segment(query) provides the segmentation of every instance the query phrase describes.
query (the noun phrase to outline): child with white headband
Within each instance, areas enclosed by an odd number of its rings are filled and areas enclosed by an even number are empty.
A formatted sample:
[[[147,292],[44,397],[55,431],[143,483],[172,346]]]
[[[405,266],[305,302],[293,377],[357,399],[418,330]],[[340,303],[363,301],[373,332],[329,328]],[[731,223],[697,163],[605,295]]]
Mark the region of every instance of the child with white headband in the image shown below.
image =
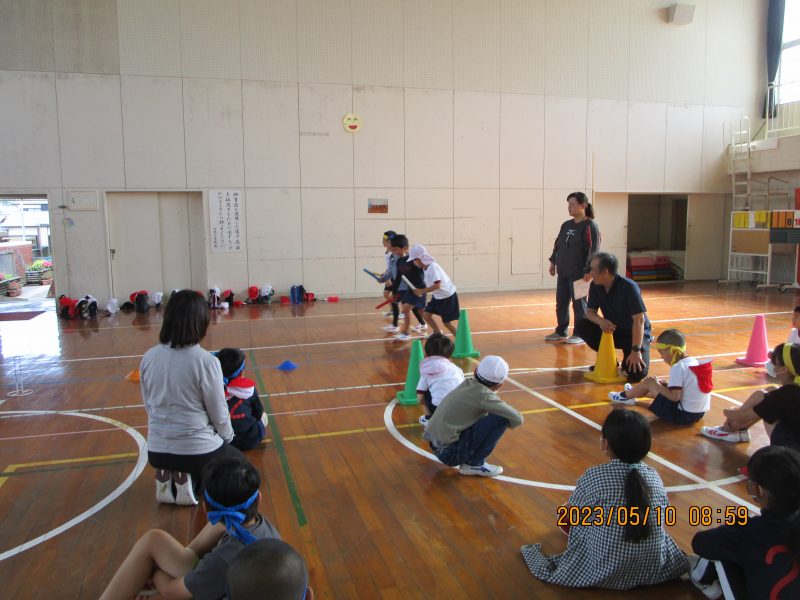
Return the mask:
[[[427,293],[432,293],[432,298],[425,307],[423,317],[435,333],[443,333],[441,329],[433,319],[433,315],[437,315],[441,320],[444,326],[455,336],[457,329],[460,308],[455,286],[444,270],[428,252],[423,245],[414,245],[409,252],[409,259],[414,261],[416,265],[424,270],[424,280],[425,288],[413,290],[417,296],[422,296]]]
[[[261,478],[257,469],[243,457],[218,457],[210,462],[204,470],[203,479],[206,486],[204,496],[209,521],[187,547],[164,530],[151,529],[138,540],[104,591],[101,600],[129,599],[138,595],[151,595],[154,588],[164,598],[194,598],[198,600],[215,600],[225,595],[227,569],[241,549],[260,538],[281,538],[273,525],[258,512]]]
[[[686,425],[694,423],[701,419],[710,407],[710,393],[713,388],[711,360],[698,360],[686,354],[686,343],[684,334],[676,329],[668,329],[661,333],[651,347],[658,350],[661,357],[670,367],[669,379],[666,385],[651,376],[634,385],[626,384],[623,392],[609,392],[609,399],[615,404],[635,405],[638,397],[654,398],[648,408],[661,419],[680,425]]]

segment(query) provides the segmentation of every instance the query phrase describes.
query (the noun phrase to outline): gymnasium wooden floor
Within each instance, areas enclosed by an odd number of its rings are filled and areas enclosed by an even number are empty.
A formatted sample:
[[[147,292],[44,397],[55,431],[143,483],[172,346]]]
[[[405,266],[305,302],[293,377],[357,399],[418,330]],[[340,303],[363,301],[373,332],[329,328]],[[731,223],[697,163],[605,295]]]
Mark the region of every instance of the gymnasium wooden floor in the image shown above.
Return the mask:
[[[319,598],[703,598],[682,581],[625,593],[561,588],[542,584],[530,575],[518,552],[522,543],[541,542],[548,553],[562,551],[566,539],[555,526],[556,507],[569,496],[566,490],[587,467],[602,462],[598,426],[611,409],[605,395],[616,386],[586,383],[581,368],[593,362],[594,354],[584,346],[550,346],[542,341],[554,323],[554,291],[462,295],[478,351],[504,356],[513,370],[501,397],[525,413],[526,424],[503,437],[491,461],[504,466],[507,481],[464,477],[415,450],[426,451],[417,420],[421,408],[390,405],[405,379],[409,345],[384,338],[374,299],[311,304],[307,307],[257,306],[216,314],[203,347],[237,346],[246,350],[248,375],[257,381],[271,418],[267,448],[247,453],[264,475],[262,511],[307,559]],[[203,510],[160,505],[154,501],[153,474],[143,453],[147,422],[137,383],[124,379],[139,363],[141,354],[156,342],[162,315],[152,310],[148,316],[122,314],[92,322],[63,322],[51,311],[27,321],[0,321],[3,384],[7,393],[14,390],[15,357],[19,357],[28,396],[8,397],[0,406],[0,570],[3,598],[96,598],[135,540],[150,527],[162,527],[187,542],[204,522]],[[739,403],[767,381],[762,369],[742,368],[733,361],[746,350],[755,314],[765,314],[772,345],[786,339],[796,296],[703,284],[645,286],[644,296],[655,333],[673,325],[687,332],[690,354],[714,357],[715,394],[706,420],[688,429],[655,423],[653,454],[647,461],[658,470],[667,486],[679,486],[669,494],[679,520],[670,532],[685,550],[697,528],[689,525],[689,506],[740,506],[750,500],[735,470],[768,439],[759,424],[750,444],[717,444],[697,435],[701,424],[719,425],[723,408]],[[300,366],[288,374],[274,368],[287,358]],[[666,365],[653,361],[652,373],[666,375]],[[468,360],[461,363],[466,372],[475,368]]]

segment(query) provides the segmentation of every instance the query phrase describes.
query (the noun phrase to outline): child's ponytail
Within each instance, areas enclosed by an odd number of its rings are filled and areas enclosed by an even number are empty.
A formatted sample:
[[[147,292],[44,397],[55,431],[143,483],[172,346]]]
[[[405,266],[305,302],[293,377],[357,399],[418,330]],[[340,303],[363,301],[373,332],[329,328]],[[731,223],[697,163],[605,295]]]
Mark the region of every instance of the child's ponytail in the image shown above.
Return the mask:
[[[633,543],[637,543],[647,538],[650,533],[648,522],[644,517],[644,513],[650,505],[650,500],[648,494],[646,485],[636,465],[632,465],[630,470],[626,478],[624,491],[625,491],[626,506],[628,509],[628,522],[625,528],[625,539]],[[638,523],[634,525],[637,520],[634,516],[638,511]]]

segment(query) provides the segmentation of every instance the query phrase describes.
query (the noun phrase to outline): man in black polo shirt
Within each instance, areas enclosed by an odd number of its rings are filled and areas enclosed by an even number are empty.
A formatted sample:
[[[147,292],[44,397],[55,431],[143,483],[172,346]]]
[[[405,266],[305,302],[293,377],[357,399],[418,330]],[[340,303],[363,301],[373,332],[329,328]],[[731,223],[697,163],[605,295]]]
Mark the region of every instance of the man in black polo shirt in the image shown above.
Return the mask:
[[[615,347],[624,350],[623,367],[631,383],[639,382],[646,377],[649,366],[649,348],[651,327],[638,285],[633,281],[617,274],[618,262],[615,256],[601,252],[593,255],[590,273],[593,279],[589,293],[586,317],[576,325],[577,334],[596,352],[599,347],[602,332],[613,333]],[[597,313],[599,309],[602,313],[602,317]]]

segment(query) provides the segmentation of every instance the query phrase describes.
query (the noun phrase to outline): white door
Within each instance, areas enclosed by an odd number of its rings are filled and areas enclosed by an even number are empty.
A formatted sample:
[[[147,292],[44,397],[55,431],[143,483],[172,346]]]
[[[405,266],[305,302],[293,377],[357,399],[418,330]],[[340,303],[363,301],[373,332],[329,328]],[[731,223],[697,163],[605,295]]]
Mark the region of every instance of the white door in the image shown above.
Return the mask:
[[[541,240],[532,232],[540,232],[542,228],[542,209],[514,208],[511,212],[511,275],[530,274],[541,274],[542,260]]]
[[[727,226],[725,215],[725,197],[721,194],[693,194],[688,196],[685,280],[703,280],[708,279],[717,280],[722,278],[722,260],[725,236],[725,230]]]
[[[158,290],[166,293],[174,289],[181,289],[192,288],[189,216],[189,201],[188,194],[184,192],[177,193],[158,193],[161,256],[163,281]],[[197,288],[202,290],[204,286]]]
[[[601,239],[600,250],[614,255],[619,260],[619,272],[624,274],[627,254],[628,210],[628,195],[623,193],[597,193],[592,201],[596,219],[600,232]]]
[[[129,295],[137,290],[162,291],[163,284],[161,236],[159,221],[159,205],[157,193],[106,193],[107,213],[112,275],[112,295],[122,302],[128,299]]]

